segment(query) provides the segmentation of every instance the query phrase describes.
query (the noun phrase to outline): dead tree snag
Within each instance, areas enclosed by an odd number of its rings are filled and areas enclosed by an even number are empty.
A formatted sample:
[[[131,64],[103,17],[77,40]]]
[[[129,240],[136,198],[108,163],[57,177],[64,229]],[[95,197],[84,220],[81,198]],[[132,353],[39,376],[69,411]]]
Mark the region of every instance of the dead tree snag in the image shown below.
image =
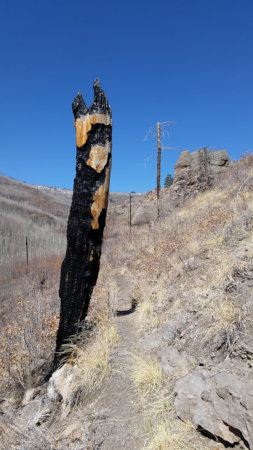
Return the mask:
[[[63,343],[72,335],[79,331],[80,323],[86,316],[92,291],[97,279],[99,268],[102,240],[106,216],[109,188],[111,164],[112,130],[111,110],[106,97],[97,79],[94,83],[94,99],[90,109],[86,107],[82,95],[78,93],[72,105],[76,135],[77,152],[76,163],[76,176],[74,184],[72,203],[69,216],[67,230],[67,247],[65,259],[62,264],[59,294],[61,299],[60,323],[57,336],[54,368],[58,367],[60,360],[59,351]]]

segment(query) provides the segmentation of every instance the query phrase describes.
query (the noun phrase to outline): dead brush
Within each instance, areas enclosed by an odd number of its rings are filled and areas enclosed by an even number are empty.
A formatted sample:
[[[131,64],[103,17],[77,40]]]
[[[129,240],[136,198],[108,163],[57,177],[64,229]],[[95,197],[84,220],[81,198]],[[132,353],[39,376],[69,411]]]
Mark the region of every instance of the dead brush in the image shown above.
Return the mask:
[[[71,382],[71,390],[74,392],[80,392],[82,397],[83,397],[92,392],[97,388],[100,387],[103,381],[110,372],[110,352],[113,347],[117,343],[118,337],[116,328],[112,320],[109,320],[106,314],[100,316],[100,320],[97,324],[92,334],[88,335],[84,332],[76,335],[72,337],[70,342],[63,345],[61,352],[63,356],[62,361],[71,362],[77,370],[73,371],[73,378]]]
[[[1,370],[0,379],[1,390],[11,390],[12,392],[22,394],[28,388],[38,385],[42,380],[45,373],[50,366],[54,351],[56,334],[59,318],[58,314],[59,310],[59,300],[57,295],[52,295],[52,289],[55,278],[55,274],[51,277],[47,278],[47,271],[43,272],[43,286],[41,283],[41,271],[36,271],[35,265],[32,272],[25,275],[23,278],[11,283],[6,293],[8,292],[9,300],[1,331],[0,350],[0,366]]]
[[[150,395],[156,391],[160,387],[163,380],[163,375],[160,363],[158,361],[155,356],[143,357],[137,355],[131,354],[132,362],[132,378],[135,385],[143,397]]]
[[[244,316],[243,311],[241,306],[233,300],[226,299],[222,300],[219,300],[215,307],[213,304],[207,306],[205,313],[206,318],[212,318],[212,322],[209,327],[205,335],[204,342],[206,344],[210,341],[214,340],[218,336],[222,336],[222,340],[225,350],[230,350],[238,337],[239,332],[243,326],[243,322]]]
[[[249,172],[253,165],[253,155],[249,152],[247,152],[242,155],[240,160],[239,161],[235,161],[231,164],[229,168],[225,173],[220,183],[224,189],[228,190],[232,186],[241,185],[247,177]]]

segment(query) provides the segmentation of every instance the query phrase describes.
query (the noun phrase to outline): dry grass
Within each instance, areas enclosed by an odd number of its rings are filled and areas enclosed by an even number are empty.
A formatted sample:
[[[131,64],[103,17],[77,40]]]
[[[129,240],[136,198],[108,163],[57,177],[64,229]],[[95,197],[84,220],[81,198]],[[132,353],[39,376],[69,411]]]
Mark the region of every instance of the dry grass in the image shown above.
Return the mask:
[[[101,264],[100,271],[97,283],[93,290],[92,299],[89,309],[89,314],[95,322],[100,322],[102,316],[107,315],[108,320],[115,315],[117,308],[117,303],[119,294],[119,290],[117,285],[113,279],[113,270],[107,262],[103,262],[103,264]],[[107,276],[109,272],[110,276]]]
[[[149,330],[155,328],[159,326],[160,319],[158,315],[154,312],[154,307],[151,301],[147,300],[148,301],[142,301],[139,303],[137,305],[135,320],[137,324],[140,331],[145,330]]]
[[[104,313],[100,318],[93,333],[89,337],[86,332],[81,333],[73,337],[71,342],[62,346],[62,353],[67,355],[71,354],[71,360],[77,370],[74,371],[73,381],[71,381],[72,391],[81,391],[83,396],[85,396],[101,386],[102,382],[110,372],[110,351],[116,344],[118,340],[117,330],[113,322],[112,316],[108,321],[108,315]]]
[[[138,389],[141,395],[145,397],[151,394],[157,390],[160,386],[163,380],[163,375],[160,363],[158,361],[155,356],[147,357],[141,357],[137,355],[132,355],[132,378],[135,385]]]
[[[227,352],[233,348],[243,331],[246,337],[245,311],[244,304],[248,299],[239,296],[237,289],[247,280],[251,253],[251,242],[253,226],[253,186],[252,171],[253,157],[234,165],[216,188],[202,194],[184,204],[180,209],[176,209],[158,224],[133,228],[131,236],[131,245],[122,240],[122,251],[131,261],[131,276],[139,276],[140,286],[144,288],[136,312],[136,320],[138,327],[146,331],[152,328],[153,314],[157,315],[154,320],[154,326],[160,326],[161,313],[157,310],[154,296],[150,294],[154,288],[161,292],[160,301],[163,321],[174,316],[185,317],[189,316],[176,344],[180,348],[199,358],[208,358],[212,352],[219,348],[219,358],[226,358]],[[133,379],[142,397],[146,399],[142,404],[144,416],[148,416],[148,428],[149,442],[146,448],[150,450],[185,449],[205,449],[205,443],[191,425],[177,420],[173,407],[163,408],[157,413],[153,399],[155,394],[163,397],[162,390],[166,384],[161,375],[161,367],[157,368],[155,360],[136,357],[134,361]],[[126,266],[128,261],[122,261]]]
[[[92,335],[87,338],[87,334],[78,337],[70,344],[77,368],[73,389],[81,389],[84,394],[94,392],[110,372],[110,351],[118,339],[114,323],[114,315],[117,303],[118,291],[113,279],[118,275],[127,274],[139,284],[132,295],[138,302],[135,318],[139,328],[145,331],[160,326],[162,322],[175,316],[184,318],[183,327],[179,329],[174,342],[177,348],[185,350],[198,360],[204,355],[208,359],[211,347],[210,341],[223,337],[223,346],[219,351],[221,359],[226,357],[228,349],[232,347],[245,324],[244,298],[240,298],[236,290],[242,280],[246,280],[250,256],[250,240],[253,228],[253,192],[252,171],[253,158],[251,157],[233,165],[218,187],[195,197],[160,222],[148,226],[134,227],[126,240],[127,227],[123,209],[120,217],[121,229],[116,219],[114,229],[108,229],[103,248],[99,278],[94,291],[89,312],[90,323],[95,322],[96,327]],[[205,449],[192,426],[179,421],[175,415],[171,399],[167,400],[166,381],[157,358],[132,356],[132,378],[141,396],[144,417],[148,417],[149,450],[182,449]],[[23,342],[24,329],[31,352],[38,357],[32,346],[32,340],[39,343],[37,331],[44,329],[45,334],[53,337],[46,341],[48,354],[53,350],[55,324],[50,322],[50,301],[46,307],[45,323],[40,308],[48,297],[40,288],[39,278],[35,294],[26,304],[26,291],[22,288],[20,294],[14,292],[15,301],[8,317],[16,319],[16,312],[20,313],[21,321],[31,318],[34,323],[34,329],[25,322],[15,334],[20,321],[15,325],[11,322],[5,332],[12,355],[19,353],[18,340]],[[18,269],[18,258],[13,252],[17,278],[22,274],[22,267]],[[13,198],[13,202],[7,202],[10,216],[17,200]],[[228,283],[232,279],[235,291],[226,291]],[[29,211],[29,217],[40,206],[37,202]],[[29,310],[35,298],[37,305],[32,314]],[[24,232],[20,241],[20,250],[24,251]],[[238,248],[248,247],[249,252],[237,253]],[[24,302],[28,311],[22,314],[23,303],[17,306],[18,301]],[[32,318],[41,316],[38,322]]]
[[[179,450],[192,449],[196,450],[197,447],[193,444],[189,442],[189,434],[187,428],[184,424],[178,422],[174,422],[173,425],[168,421],[164,421],[162,420],[157,423],[151,434],[151,438],[148,444],[145,448],[147,450]]]
[[[173,395],[164,395],[161,390],[152,401],[145,405],[145,409],[147,412],[146,428],[148,436],[148,442],[144,450],[184,450],[188,449],[197,450],[205,450],[205,447],[199,437],[193,424],[189,422],[183,422],[177,418],[173,404]]]
[[[212,322],[206,333],[205,338],[205,343],[220,335],[224,336],[225,346],[226,349],[230,349],[234,342],[238,336],[238,331],[241,329],[243,321],[243,312],[241,306],[232,300],[225,299],[219,301],[212,309],[209,304],[205,313],[209,319],[212,318]]]

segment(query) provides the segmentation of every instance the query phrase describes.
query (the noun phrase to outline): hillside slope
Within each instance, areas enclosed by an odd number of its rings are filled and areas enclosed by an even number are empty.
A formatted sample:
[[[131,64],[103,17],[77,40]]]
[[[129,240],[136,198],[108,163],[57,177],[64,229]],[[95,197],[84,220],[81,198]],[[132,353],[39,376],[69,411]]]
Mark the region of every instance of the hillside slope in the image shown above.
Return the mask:
[[[26,238],[28,245],[28,256],[30,260],[36,257],[45,257],[50,254],[61,255],[65,245],[66,220],[68,213],[71,200],[72,192],[67,190],[52,190],[29,185],[7,177],[0,176],[0,209],[1,213],[0,230],[1,241],[0,248],[0,264],[9,270],[18,263],[22,263],[26,262]]]
[[[55,448],[149,449],[154,450],[221,449],[225,448],[246,449],[253,448],[253,362],[253,299],[252,295],[253,277],[253,157],[248,157],[232,165],[217,186],[188,200],[159,222],[132,228],[131,235],[125,222],[119,229],[117,221],[112,221],[104,242],[99,278],[93,296],[83,333],[69,344],[73,352],[73,360],[69,361],[45,384],[38,378],[39,370],[43,373],[36,354],[29,355],[35,360],[32,377],[23,379],[23,389],[5,393],[0,420],[2,443],[12,449]],[[42,288],[38,277],[37,292],[42,303],[49,294],[48,287],[50,278],[46,278]],[[43,357],[45,362],[52,355],[53,338],[46,340],[49,329],[46,323],[44,338],[47,346]],[[57,324],[57,320],[50,328],[52,337]],[[16,361],[13,367],[20,368],[21,361]]]
[[[72,190],[63,189],[44,186],[30,185],[8,177],[0,175],[0,264],[1,270],[5,275],[12,272],[18,264],[22,264],[26,263],[26,239],[28,246],[28,256],[29,260],[36,258],[46,258],[53,255],[63,256],[65,251],[66,243],[66,227],[72,196]],[[128,215],[129,203],[129,194],[115,192],[111,192],[109,197],[108,220],[108,225],[110,229],[113,223],[117,220],[118,225],[127,224],[129,219]],[[144,195],[140,194],[136,194],[132,201],[135,204]]]

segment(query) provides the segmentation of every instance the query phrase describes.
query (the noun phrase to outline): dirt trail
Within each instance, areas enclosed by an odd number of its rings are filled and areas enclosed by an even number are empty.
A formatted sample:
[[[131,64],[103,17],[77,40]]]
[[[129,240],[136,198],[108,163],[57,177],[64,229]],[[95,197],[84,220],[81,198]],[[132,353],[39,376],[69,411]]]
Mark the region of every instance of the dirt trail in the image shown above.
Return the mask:
[[[117,450],[122,448],[132,450],[138,450],[143,447],[144,439],[144,425],[139,408],[137,393],[131,378],[131,353],[134,352],[137,341],[137,335],[131,306],[130,287],[131,282],[125,276],[121,276],[116,280],[119,289],[118,304],[117,309],[120,311],[116,318],[119,342],[111,354],[111,373],[102,391],[90,406],[92,408],[95,419],[93,423],[95,448],[100,448],[104,450]]]

